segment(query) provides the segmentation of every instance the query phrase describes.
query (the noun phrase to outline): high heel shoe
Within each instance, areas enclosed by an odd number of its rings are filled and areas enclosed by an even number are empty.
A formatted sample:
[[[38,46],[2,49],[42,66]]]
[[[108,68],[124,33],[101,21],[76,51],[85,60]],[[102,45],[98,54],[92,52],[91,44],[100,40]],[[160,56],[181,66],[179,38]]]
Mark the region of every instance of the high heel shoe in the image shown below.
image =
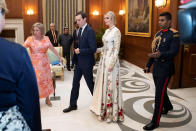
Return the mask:
[[[52,107],[52,103],[47,101],[46,99],[45,101],[46,105],[49,105],[47,106]]]

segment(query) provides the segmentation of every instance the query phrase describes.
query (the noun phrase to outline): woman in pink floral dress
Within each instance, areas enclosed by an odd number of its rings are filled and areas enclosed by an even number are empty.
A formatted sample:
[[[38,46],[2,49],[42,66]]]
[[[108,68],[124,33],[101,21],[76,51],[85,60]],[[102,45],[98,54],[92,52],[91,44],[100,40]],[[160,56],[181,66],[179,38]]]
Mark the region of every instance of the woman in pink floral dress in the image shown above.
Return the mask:
[[[47,54],[48,49],[52,50],[55,53],[56,57],[57,55],[62,62],[62,58],[59,55],[55,49],[52,45],[48,37],[46,36],[44,36],[44,29],[43,24],[39,23],[35,23],[32,27],[32,29],[33,35],[28,37],[26,40],[24,44],[25,47],[30,49],[30,57],[36,74],[39,90],[40,99],[41,98],[46,98],[46,100],[45,101],[48,106],[52,106],[52,103],[50,102],[49,95],[54,92],[53,83],[52,79],[50,66],[49,61]]]
[[[107,122],[111,122],[124,121],[123,104],[122,93],[120,81],[120,66],[118,56],[120,48],[121,35],[120,31],[115,25],[116,22],[115,15],[111,10],[104,15],[104,20],[105,24],[109,27],[105,32],[102,38],[104,46],[102,48],[98,48],[96,52],[102,52],[102,57],[101,57],[97,71],[93,96],[92,102],[90,108],[91,111],[95,113],[98,117],[98,118],[102,120],[106,120]]]

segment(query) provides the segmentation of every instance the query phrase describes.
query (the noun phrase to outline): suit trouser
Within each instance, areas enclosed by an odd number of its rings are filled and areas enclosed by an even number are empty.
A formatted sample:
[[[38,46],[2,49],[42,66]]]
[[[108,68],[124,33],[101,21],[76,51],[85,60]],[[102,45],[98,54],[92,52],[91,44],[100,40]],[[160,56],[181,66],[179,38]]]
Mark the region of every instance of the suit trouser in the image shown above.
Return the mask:
[[[77,56],[74,52],[72,59],[72,66],[73,66],[77,64]]]
[[[83,75],[89,89],[92,95],[93,95],[94,84],[93,79],[93,67],[88,68],[84,69],[81,69],[77,64],[75,67],[73,80],[72,87],[70,102],[70,106],[76,106],[77,104],[77,102],[79,95],[80,82],[82,75]]]
[[[68,52],[64,52],[63,55],[64,58],[65,56],[66,60],[66,65],[69,70],[70,66],[70,52],[66,53]]]
[[[152,122],[156,124],[157,125],[159,125],[159,123],[161,116],[162,110],[163,108],[167,110],[168,109],[174,108],[173,107],[168,96],[167,92],[167,88],[169,81],[171,77],[170,76],[166,76],[158,77],[153,75],[153,77],[155,85],[155,103],[154,112],[152,120]]]

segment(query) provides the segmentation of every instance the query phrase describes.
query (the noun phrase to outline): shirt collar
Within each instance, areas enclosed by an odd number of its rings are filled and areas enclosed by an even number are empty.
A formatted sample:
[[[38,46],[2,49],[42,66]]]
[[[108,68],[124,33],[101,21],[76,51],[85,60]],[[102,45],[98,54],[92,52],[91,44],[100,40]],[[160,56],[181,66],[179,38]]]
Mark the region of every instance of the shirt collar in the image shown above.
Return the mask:
[[[83,26],[82,25],[81,37],[84,30],[87,25],[87,23]]]
[[[167,30],[169,29],[163,29],[160,31],[165,32],[169,31]]]
[[[84,30],[87,25],[87,22],[86,24],[82,26],[82,32]]]
[[[165,29],[160,30],[163,32],[167,32],[168,31],[170,27],[166,29]]]

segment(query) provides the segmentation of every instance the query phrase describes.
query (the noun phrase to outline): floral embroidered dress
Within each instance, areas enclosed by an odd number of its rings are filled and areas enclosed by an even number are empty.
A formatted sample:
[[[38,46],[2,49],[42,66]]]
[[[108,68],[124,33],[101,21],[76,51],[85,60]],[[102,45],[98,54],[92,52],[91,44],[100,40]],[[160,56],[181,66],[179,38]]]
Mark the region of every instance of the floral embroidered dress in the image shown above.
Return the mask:
[[[120,80],[120,66],[118,56],[120,47],[121,35],[121,34],[118,28],[114,27],[110,29],[107,29],[102,39],[104,44],[103,48],[101,48],[102,54],[102,56],[99,63],[95,82],[94,92],[92,102],[90,106],[90,110],[99,116],[97,117],[102,120],[106,120],[108,122],[124,121],[123,105],[122,94]],[[109,68],[113,68],[112,72],[108,72]]]
[[[25,47],[30,49],[30,57],[35,71],[38,85],[39,90],[39,94],[40,98],[44,98],[48,96],[55,91],[53,87],[51,71],[49,61],[47,54],[47,51],[49,47],[50,44],[51,46],[51,43],[48,37],[46,35],[40,42],[39,40],[35,40],[33,36],[29,36],[31,37],[28,37],[24,44]]]

